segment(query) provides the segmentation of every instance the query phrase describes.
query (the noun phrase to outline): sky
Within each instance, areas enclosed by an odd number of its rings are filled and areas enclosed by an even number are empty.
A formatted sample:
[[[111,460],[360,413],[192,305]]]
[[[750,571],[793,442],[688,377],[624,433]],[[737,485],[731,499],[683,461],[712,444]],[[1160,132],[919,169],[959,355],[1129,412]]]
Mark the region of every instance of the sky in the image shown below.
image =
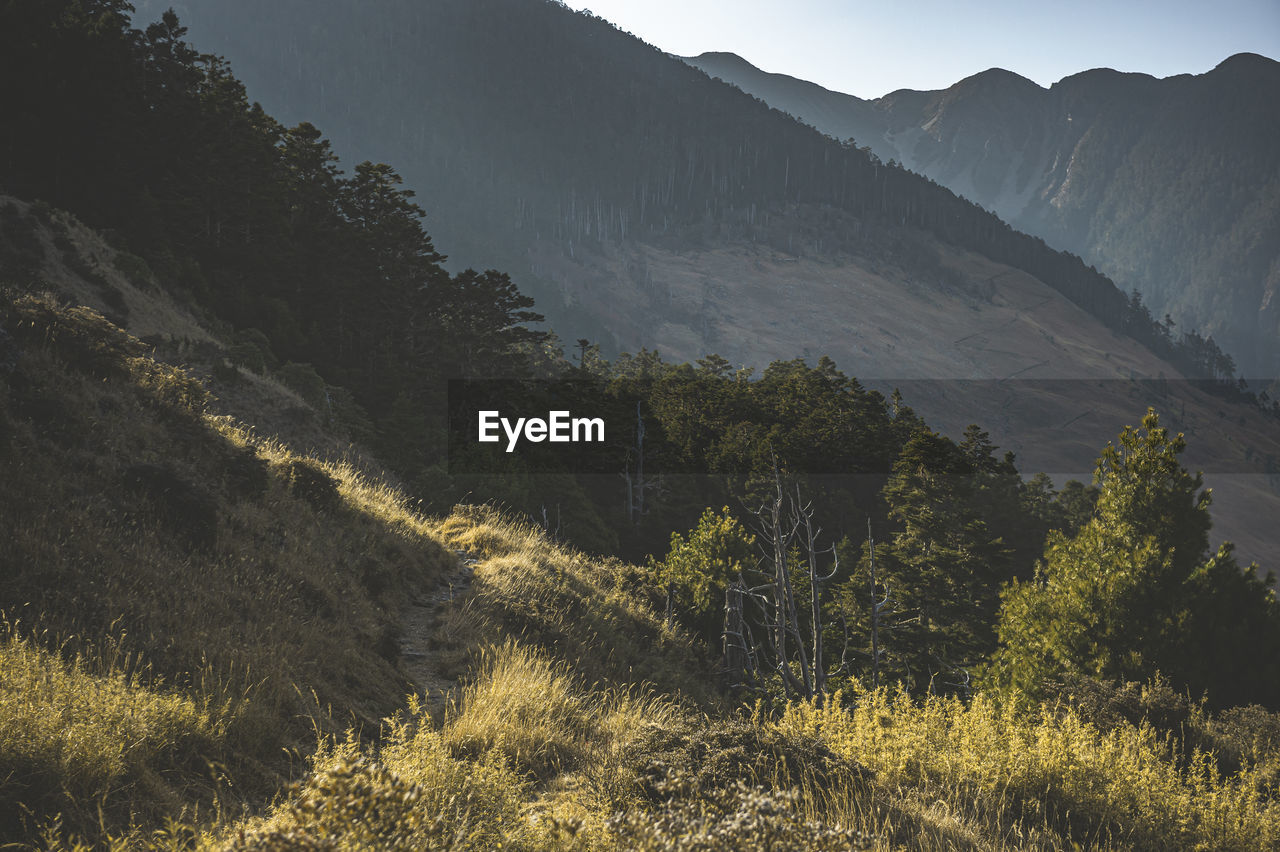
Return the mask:
[[[940,89],[994,66],[1013,71],[1046,86],[1074,73],[1100,67],[1165,76],[1208,71],[1230,55],[1248,51],[1280,60],[1280,0],[917,0],[913,2],[837,0],[570,0],[568,7],[589,10],[668,53],[690,56],[709,51],[733,52],[766,71],[788,74],[846,93],[872,99],[901,88]]]

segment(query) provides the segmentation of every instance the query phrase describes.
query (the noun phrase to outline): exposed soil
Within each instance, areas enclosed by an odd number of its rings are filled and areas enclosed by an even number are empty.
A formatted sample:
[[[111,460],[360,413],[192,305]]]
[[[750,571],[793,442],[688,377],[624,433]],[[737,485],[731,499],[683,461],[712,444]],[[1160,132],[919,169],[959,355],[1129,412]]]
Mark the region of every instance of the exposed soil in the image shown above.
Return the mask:
[[[475,567],[480,561],[479,557],[464,550],[456,550],[457,565],[438,585],[407,601],[401,610],[401,623],[403,631],[400,642],[402,667],[411,679],[418,693],[425,693],[428,707],[435,713],[443,710],[447,694],[458,685],[457,679],[446,676],[439,668],[439,654],[433,654],[441,616],[464,599],[470,589]]]

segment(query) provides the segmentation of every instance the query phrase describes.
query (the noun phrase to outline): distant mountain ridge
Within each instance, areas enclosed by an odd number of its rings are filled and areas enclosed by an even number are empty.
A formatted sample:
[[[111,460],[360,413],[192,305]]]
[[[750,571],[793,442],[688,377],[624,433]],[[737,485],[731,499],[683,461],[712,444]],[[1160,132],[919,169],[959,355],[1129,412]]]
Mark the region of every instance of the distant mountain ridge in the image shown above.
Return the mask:
[[[378,0],[362,5],[284,0],[265,6],[238,0],[189,0],[177,8],[198,43],[228,56],[255,97],[284,121],[316,121],[348,162],[366,158],[398,164],[429,212],[428,228],[458,264],[508,269],[562,334],[595,338],[614,350],[654,344],[668,306],[661,283],[648,280],[645,312],[622,318],[590,308],[568,285],[537,273],[549,246],[573,259],[601,244],[639,240],[679,251],[743,239],[807,257],[872,256],[941,285],[930,241],[941,241],[1034,274],[1115,331],[1135,337],[1171,357],[1166,335],[1105,277],[1079,260],[1020,232],[975,204],[928,180],[832,140],[594,17],[545,0]],[[675,319],[710,348],[713,316],[685,312]],[[1195,356],[1179,367],[1199,375],[1223,375],[1216,361]],[[592,288],[630,286],[615,279]]]
[[[838,139],[852,138],[884,161],[895,160],[991,210],[1021,230],[1041,237],[1054,247],[1078,253],[1126,289],[1138,289],[1158,318],[1168,312],[1182,327],[1197,326],[1233,354],[1244,374],[1271,377],[1280,374],[1280,162],[1280,63],[1254,54],[1235,54],[1206,74],[1160,78],[1099,68],[1070,76],[1047,88],[1000,68],[981,72],[940,91],[898,90],[873,101],[837,93],[795,78],[764,72],[733,54],[709,53],[684,60]]]

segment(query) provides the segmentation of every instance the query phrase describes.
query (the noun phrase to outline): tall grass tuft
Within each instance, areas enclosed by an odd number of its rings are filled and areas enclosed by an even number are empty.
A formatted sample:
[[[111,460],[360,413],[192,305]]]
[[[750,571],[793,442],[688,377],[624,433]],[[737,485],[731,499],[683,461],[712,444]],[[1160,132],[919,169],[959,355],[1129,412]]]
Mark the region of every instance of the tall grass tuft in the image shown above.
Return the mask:
[[[231,708],[165,689],[161,683],[140,684],[134,659],[90,659],[77,653],[68,660],[20,634],[19,625],[0,620],[0,825],[15,826],[28,819],[39,821],[42,814],[67,812],[67,821],[83,825],[95,821],[98,811],[127,811],[154,806],[175,795],[177,787],[194,783],[212,785],[208,766],[222,758],[228,726],[232,719]]]
[[[460,708],[455,704],[447,715],[445,741],[456,754],[475,757],[493,750],[502,755],[514,766],[544,780],[580,763],[585,752],[585,742],[591,732],[589,710],[565,667],[554,663],[530,649],[510,641],[503,646],[487,648],[481,653],[476,678],[463,689]]]

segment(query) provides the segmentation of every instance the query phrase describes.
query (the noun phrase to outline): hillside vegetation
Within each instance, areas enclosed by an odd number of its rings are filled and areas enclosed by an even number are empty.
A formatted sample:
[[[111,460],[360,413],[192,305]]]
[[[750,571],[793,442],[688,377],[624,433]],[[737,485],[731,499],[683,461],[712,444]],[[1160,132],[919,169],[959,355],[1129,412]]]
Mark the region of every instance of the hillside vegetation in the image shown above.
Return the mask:
[[[886,162],[895,161],[992,211],[1015,227],[1083,257],[1127,291],[1138,290],[1156,318],[1168,316],[1180,331],[1213,337],[1247,375],[1270,383],[1278,373],[1276,286],[1280,244],[1280,158],[1270,140],[1279,118],[1280,62],[1250,53],[1227,57],[1209,73],[1161,78],[1097,68],[1064,78],[1046,89],[1009,71],[991,68],[937,92],[901,90],[868,101],[782,75],[765,73],[733,54],[709,53],[686,61],[836,138],[853,139]]]
[[[3,403],[4,522],[14,545],[5,552],[6,602],[38,601],[38,609],[9,610],[2,646],[1,796],[11,839],[59,847],[77,838],[116,847],[263,849],[568,849],[909,848],[1184,848],[1257,849],[1277,842],[1280,722],[1258,709],[1212,714],[1159,684],[1118,691],[1077,683],[1039,704],[980,694],[965,700],[856,690],[817,709],[806,703],[759,704],[745,715],[715,698],[709,651],[663,619],[641,570],[556,546],[542,531],[488,509],[461,509],[437,521],[414,514],[396,491],[356,475],[349,466],[300,457],[200,408],[206,398],[199,382],[144,355],[139,344],[88,310],[11,294],[4,303],[8,372]],[[450,548],[479,558],[471,588],[435,624],[432,664],[457,686],[434,713],[398,669],[399,597],[429,589],[451,560]],[[281,787],[298,769],[307,772],[297,787]]]
[[[504,273],[446,270],[393,168],[368,161],[343,174],[314,126],[282,127],[251,102],[222,61],[195,53],[173,13],[140,31],[117,0],[0,5],[0,63],[46,62],[58,116],[36,126],[19,121],[0,144],[32,155],[22,179],[72,208],[0,196],[0,846],[19,849],[185,850],[1258,849],[1280,842],[1280,613],[1270,576],[1210,542],[1212,494],[1184,464],[1187,439],[1152,409],[1101,449],[1092,485],[1025,476],[977,424],[955,440],[932,429],[901,394],[868,389],[826,357],[774,361],[759,373],[715,355],[676,365],[647,350],[609,360],[585,338],[568,357]],[[624,441],[574,449],[581,473],[541,466],[552,455],[456,452],[445,435],[447,379],[505,376],[512,404],[599,405]]]

